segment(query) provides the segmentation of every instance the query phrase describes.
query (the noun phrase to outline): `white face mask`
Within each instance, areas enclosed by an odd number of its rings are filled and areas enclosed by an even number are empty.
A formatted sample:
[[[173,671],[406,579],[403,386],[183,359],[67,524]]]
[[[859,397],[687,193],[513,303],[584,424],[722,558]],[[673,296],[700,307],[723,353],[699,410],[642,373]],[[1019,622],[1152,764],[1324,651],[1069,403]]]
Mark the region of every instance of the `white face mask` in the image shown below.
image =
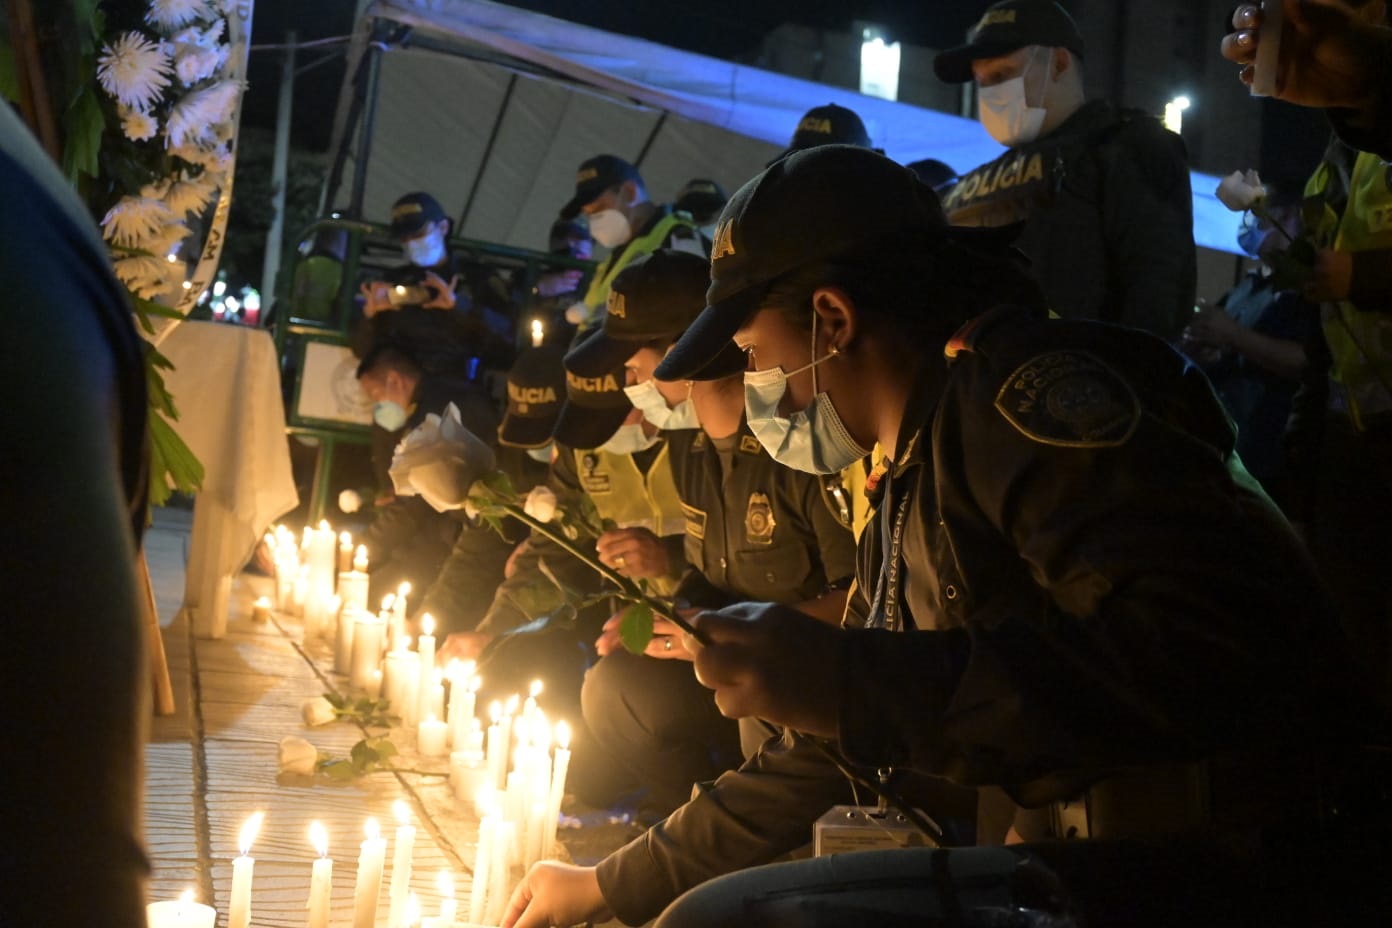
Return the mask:
[[[1011,147],[1030,142],[1037,138],[1047,113],[1047,108],[1030,106],[1026,98],[1025,76],[1035,62],[1037,55],[1032,53],[1020,76],[978,90],[979,119],[986,131],[999,143]]]
[[[632,230],[628,218],[619,210],[610,208],[602,210],[588,216],[589,227],[593,239],[604,247],[614,248],[624,244],[632,238]]]
[[[402,244],[404,254],[411,263],[419,267],[426,268],[434,267],[444,262],[447,255],[444,234],[437,230],[433,230],[423,236],[405,241]]]
[[[641,423],[629,425],[622,425],[610,439],[600,446],[598,450],[617,455],[629,455],[646,450],[658,442],[657,434],[650,436],[646,434]]]
[[[542,463],[547,463],[551,462],[553,443],[548,443],[540,447],[526,449],[526,453],[529,458]]]
[[[813,339],[814,361],[786,374],[780,367],[744,373],[746,418],[749,429],[773,458],[780,464],[804,472],[824,475],[837,473],[868,454],[868,450],[857,444],[845,427],[827,393],[817,391],[816,366],[837,355],[835,351],[815,359],[815,329]],[[783,417],[778,407],[787,391],[788,377],[809,369],[813,371],[813,398],[808,408]]]
[[[624,387],[624,391],[635,408],[641,410],[647,421],[661,430],[695,429],[701,427],[693,403],[689,396],[675,407],[669,407],[667,400],[658,389],[655,382],[651,379],[641,383]]]

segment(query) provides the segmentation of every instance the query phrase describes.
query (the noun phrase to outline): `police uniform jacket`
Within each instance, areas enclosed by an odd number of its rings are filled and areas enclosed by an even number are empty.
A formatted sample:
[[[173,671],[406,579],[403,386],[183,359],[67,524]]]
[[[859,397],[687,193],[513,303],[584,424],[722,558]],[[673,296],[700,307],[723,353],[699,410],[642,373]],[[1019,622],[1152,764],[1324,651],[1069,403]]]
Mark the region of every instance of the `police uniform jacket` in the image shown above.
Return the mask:
[[[849,528],[849,511],[842,516],[834,507],[841,505],[826,487],[826,479],[778,465],[743,424],[726,462],[704,431],[694,430],[669,433],[676,479],[685,522],[685,558],[690,567],[674,596],[696,606],[715,608],[741,601],[789,603],[813,599],[832,588],[845,588],[855,571],[855,543]]]
[[[1234,467],[1232,428],[1203,376],[1164,343],[1134,329],[997,312],[949,367],[930,364],[906,414],[894,462],[878,487],[881,503],[861,546],[857,580],[871,606],[848,627],[837,680],[840,750],[858,765],[912,767],[962,784],[1003,786],[1019,803],[1040,804],[1070,796],[1117,768],[1190,761],[1222,750],[1275,746],[1293,759],[1340,732],[1333,709],[1347,677],[1325,601],[1296,537],[1255,483]],[[766,862],[810,839],[810,824],[832,804],[847,801],[843,777],[803,739],[784,736],[598,866],[606,902],[625,923],[642,923],[683,891],[715,875]]]
[[[1047,136],[1015,148],[963,176],[943,198],[944,211],[952,225],[996,227],[1024,223],[1016,244],[1028,256],[1051,309],[1070,318],[1095,319],[1131,325],[1167,338],[1177,336],[1191,314],[1196,284],[1196,255],[1193,237],[1191,187],[1183,142],[1152,117],[1097,101],[1087,103]]]
[[[670,594],[687,565],[683,554],[682,514],[671,467],[669,443],[662,435],[653,447],[632,455],[616,455],[600,450],[580,450],[557,445],[547,483],[556,495],[558,509],[569,511],[580,504],[581,496],[588,496],[602,519],[621,528],[644,527],[661,539],[668,554],[669,575],[647,581],[658,595]],[[601,578],[592,568],[573,557],[548,538],[533,532],[515,559],[513,575],[499,586],[478,631],[494,635],[511,631],[561,604],[564,598],[554,579],[569,589],[588,593],[600,591]]]

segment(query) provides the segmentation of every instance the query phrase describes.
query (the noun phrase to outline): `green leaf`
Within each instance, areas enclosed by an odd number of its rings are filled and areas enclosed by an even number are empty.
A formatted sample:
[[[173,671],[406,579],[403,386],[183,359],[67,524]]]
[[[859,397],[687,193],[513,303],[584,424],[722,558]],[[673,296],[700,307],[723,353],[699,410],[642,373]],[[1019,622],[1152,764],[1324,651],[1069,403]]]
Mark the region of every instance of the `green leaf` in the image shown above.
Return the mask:
[[[621,641],[627,650],[635,654],[642,654],[653,637],[654,616],[650,607],[643,603],[635,603],[625,609],[619,627]]]
[[[89,83],[83,86],[69,108],[63,115],[64,136],[63,171],[70,181],[76,181],[81,175],[97,177],[102,138],[106,128],[106,120],[94,85]]]
[[[354,771],[360,774],[366,772],[377,763],[379,755],[375,749],[364,739],[354,744],[350,751],[351,764]]]
[[[339,759],[320,763],[319,772],[334,780],[349,780],[354,778],[357,774],[353,764],[345,760]]]
[[[508,474],[501,470],[492,470],[480,478],[484,485],[498,495],[503,503],[518,501],[518,495]]]

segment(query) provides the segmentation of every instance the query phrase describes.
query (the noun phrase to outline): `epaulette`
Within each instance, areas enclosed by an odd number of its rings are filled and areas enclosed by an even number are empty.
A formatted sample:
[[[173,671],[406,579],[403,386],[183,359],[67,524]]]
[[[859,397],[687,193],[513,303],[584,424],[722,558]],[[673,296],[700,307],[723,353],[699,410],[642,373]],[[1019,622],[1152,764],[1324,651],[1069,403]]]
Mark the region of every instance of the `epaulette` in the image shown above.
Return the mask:
[[[1003,320],[1031,312],[1023,307],[1008,305],[994,308],[969,320],[958,329],[945,345],[944,356],[951,361],[963,353],[980,353],[985,339]]]

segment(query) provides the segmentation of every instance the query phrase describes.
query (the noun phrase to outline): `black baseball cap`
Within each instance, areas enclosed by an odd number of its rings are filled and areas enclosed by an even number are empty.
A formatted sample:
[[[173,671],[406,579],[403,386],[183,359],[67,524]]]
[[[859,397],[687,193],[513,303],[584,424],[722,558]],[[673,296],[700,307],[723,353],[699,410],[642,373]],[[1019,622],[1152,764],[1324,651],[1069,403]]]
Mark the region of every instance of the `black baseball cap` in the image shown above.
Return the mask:
[[[612,154],[602,154],[587,160],[577,169],[575,194],[560,211],[559,216],[563,219],[573,219],[580,213],[583,207],[592,202],[609,189],[630,180],[641,182],[641,177],[637,169],[630,163]]]
[[[709,261],[692,253],[669,249],[663,249],[634,260],[617,275],[612,282],[604,317],[596,334],[577,345],[565,356],[564,363],[569,372],[586,377],[597,377],[610,370],[623,367],[636,351],[652,342],[675,341],[705,309],[710,270]],[[747,366],[743,355],[732,342],[728,349],[716,356],[705,376],[690,379],[714,379],[740,372]]]
[[[971,62],[978,59],[999,57],[1028,46],[1062,47],[1081,58],[1083,54],[1083,40],[1075,22],[1066,10],[1053,0],[1003,0],[988,8],[977,23],[967,32],[967,44],[940,52],[934,59],[934,71],[941,80],[948,83],[963,83],[973,80]]]
[[[949,230],[935,193],[908,169],[869,149],[835,144],[798,151],[774,163],[736,192],[721,214],[713,245],[707,306],[658,366],[654,375],[663,380],[699,379],[695,376],[732,343],[731,337],[754,313],[769,284],[793,270],[816,261],[886,248],[912,235],[916,240],[970,236],[971,230]]]
[[[499,444],[524,448],[538,448],[549,442],[566,396],[565,372],[562,364],[563,348],[555,344],[523,349],[507,375],[507,407],[498,431]]]
[[[566,397],[556,422],[553,437],[558,442],[573,448],[588,449],[597,448],[614,435],[633,408],[624,390],[626,374],[622,360],[618,365],[597,375],[585,376],[565,370]],[[577,347],[598,336],[601,330],[596,328],[582,335]]]
[[[673,205],[676,210],[688,212],[698,224],[703,224],[711,219],[715,218],[728,200],[728,196],[724,190],[716,181],[709,179],[692,179],[686,183],[678,193]]]
[[[829,144],[851,145],[864,148],[871,148],[871,140],[862,120],[853,110],[832,103],[822,106],[814,107],[803,115],[786,149],[776,159],[785,157],[794,152]]]
[[[440,203],[433,196],[424,192],[413,192],[403,196],[394,203],[391,212],[390,228],[392,235],[400,239],[409,239],[420,233],[429,224],[449,219]]]

